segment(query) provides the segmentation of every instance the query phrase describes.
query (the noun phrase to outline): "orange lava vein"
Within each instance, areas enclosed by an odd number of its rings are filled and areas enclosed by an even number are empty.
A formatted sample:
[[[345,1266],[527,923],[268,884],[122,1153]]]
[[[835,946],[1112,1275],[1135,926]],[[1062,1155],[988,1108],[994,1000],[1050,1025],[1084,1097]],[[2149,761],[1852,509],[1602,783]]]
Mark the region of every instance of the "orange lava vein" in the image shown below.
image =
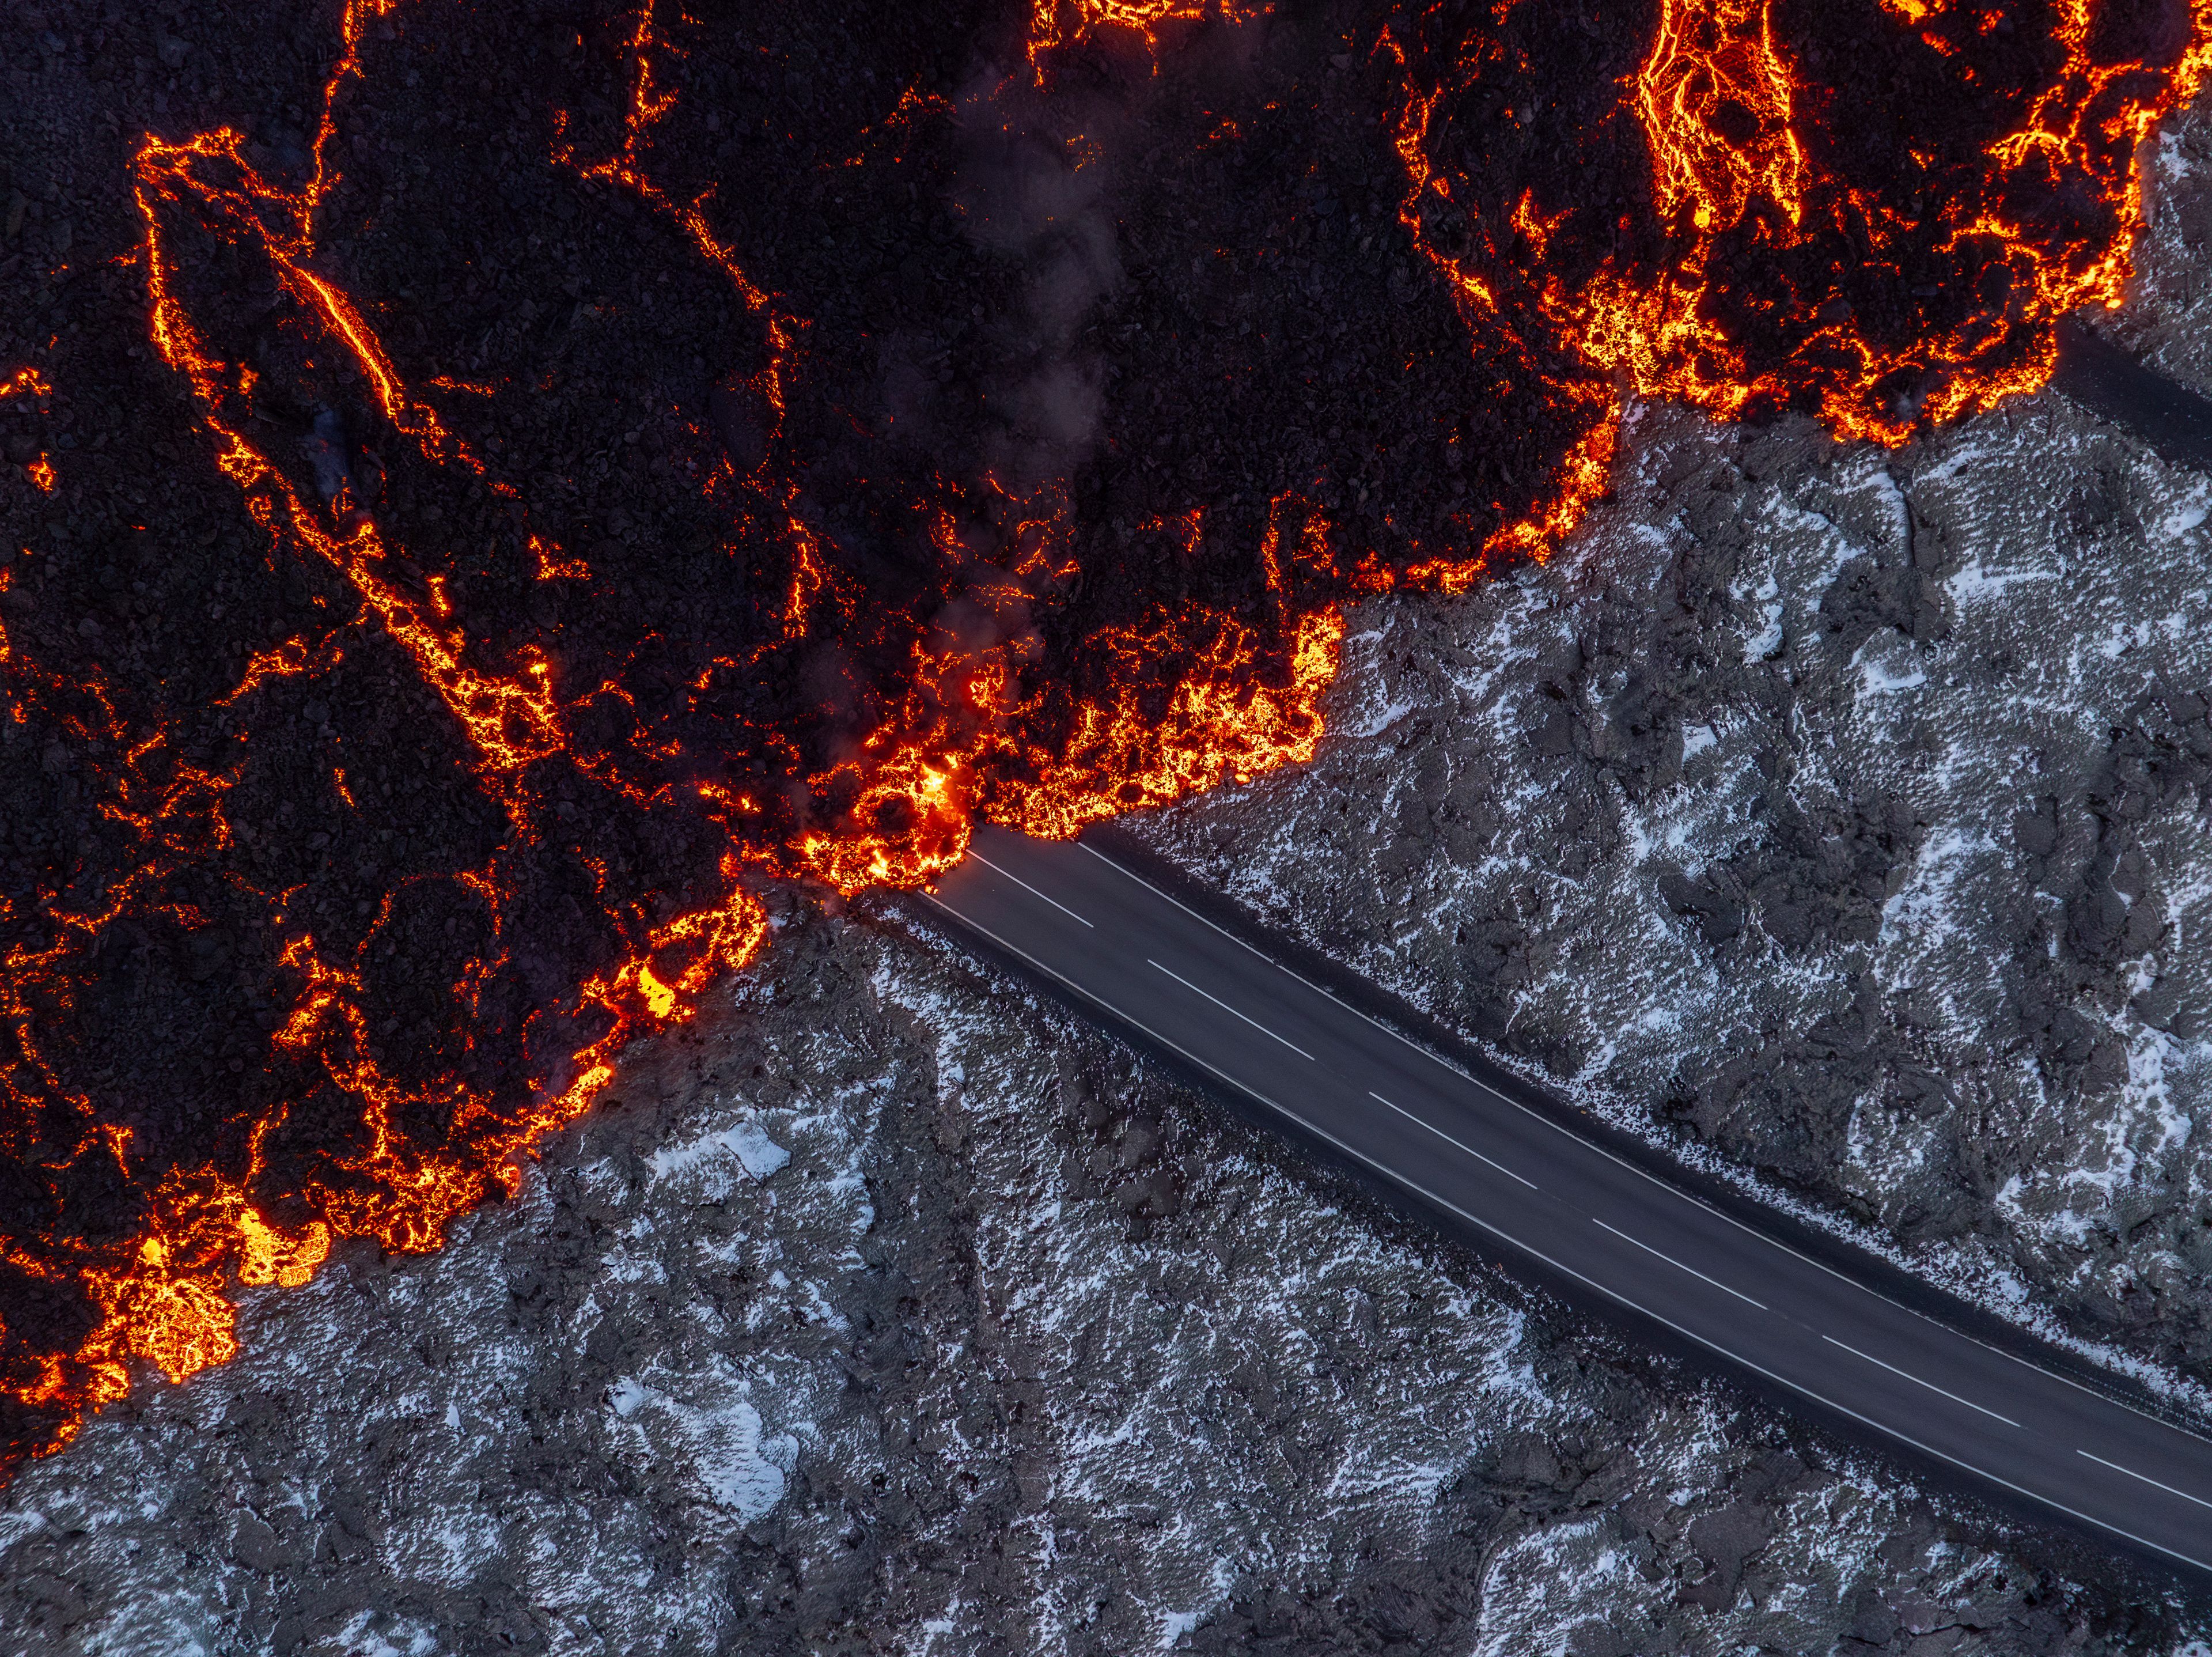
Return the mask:
[[[519,1179],[515,1159],[590,1106],[632,1040],[696,1015],[710,985],[757,957],[769,935],[755,873],[809,877],[842,891],[927,882],[960,861],[976,813],[1047,835],[1311,757],[1343,628],[1334,607],[1296,615],[1279,580],[1275,615],[1256,623],[1189,608],[1107,636],[1115,685],[1067,713],[1050,743],[1026,728],[1048,713],[1032,633],[1018,630],[978,650],[924,634],[905,696],[855,753],[807,782],[846,802],[836,824],[765,850],[732,836],[712,899],[667,915],[607,899],[627,947],[550,1012],[597,1033],[544,1068],[527,1109],[505,1112],[459,1073],[403,1081],[379,1059],[366,960],[404,880],[350,952],[319,941],[286,891],[256,889],[225,873],[275,938],[288,1004],[269,1038],[270,1054],[348,1105],[350,1133],[278,1204],[264,1196],[269,1147],[298,1104],[280,1101],[252,1123],[240,1154],[173,1167],[149,1194],[134,1231],[115,1241],[0,1239],[0,1256],[21,1273],[83,1290],[98,1320],[71,1352],[35,1354],[0,1345],[0,1392],[51,1416],[50,1452],[128,1388],[133,1362],[179,1381],[236,1353],[234,1287],[304,1284],[346,1236],[407,1252],[438,1248],[452,1220]],[[427,466],[459,471],[527,515],[526,504],[410,385],[365,308],[331,274],[317,221],[335,187],[339,92],[364,76],[364,29],[401,0],[349,0],[304,181],[294,188],[261,173],[232,129],[140,144],[134,171],[153,345],[191,390],[216,460],[273,547],[334,575],[358,604],[362,633],[391,642],[466,742],[477,784],[506,809],[513,838],[480,867],[433,875],[477,905],[490,941],[451,987],[463,1009],[475,1007],[509,958],[513,864],[544,836],[548,807],[534,778],[557,760],[648,813],[666,799],[606,758],[572,752],[573,710],[622,686],[562,687],[550,660],[528,648],[493,654],[457,618],[435,568],[349,496],[319,503],[259,433],[253,368],[221,355],[191,308],[180,228],[252,252]],[[104,773],[102,811],[131,830],[141,859],[80,913],[57,907],[49,947],[12,947],[0,991],[0,1020],[15,1042],[0,1092],[25,1118],[74,1123],[55,1157],[107,1159],[129,1179],[131,1132],[105,1124],[96,1100],[69,1090],[47,1048],[47,1032],[92,981],[95,941],[123,913],[161,914],[188,933],[210,923],[161,895],[178,874],[237,845],[223,803],[235,772],[187,764],[159,710],[123,707],[97,678],[56,676],[5,647],[0,655],[18,717],[30,698],[94,749],[125,756]],[[782,617],[787,644],[853,614],[848,585],[801,514],[799,481],[778,460],[789,376],[801,370],[805,321],[754,281],[712,227],[709,201],[672,198],[649,171],[653,134],[678,95],[655,67],[669,47],[647,0],[630,40],[633,81],[622,149],[603,161],[582,158],[560,125],[553,161],[586,180],[629,192],[674,226],[765,328],[764,364],[746,384],[774,416],[765,457],[747,473],[720,468],[702,486],[747,502],[781,532],[790,571]],[[1065,495],[1052,489],[1007,507],[1006,568],[967,600],[1012,606],[1071,576]],[[276,681],[331,672],[353,647],[326,629],[261,649],[217,706],[249,710]],[[589,565],[526,529],[536,580],[588,580]],[[1224,7],[1110,6],[1090,21],[1139,27]],[[737,825],[763,809],[745,791],[702,783],[711,817]],[[483,394],[454,375],[437,375],[439,389]],[[441,1124],[437,1142],[422,1142],[407,1123]],[[1279,683],[1260,669],[1273,654],[1288,661]],[[44,391],[27,370],[9,389]],[[329,784],[353,801],[342,770]]]

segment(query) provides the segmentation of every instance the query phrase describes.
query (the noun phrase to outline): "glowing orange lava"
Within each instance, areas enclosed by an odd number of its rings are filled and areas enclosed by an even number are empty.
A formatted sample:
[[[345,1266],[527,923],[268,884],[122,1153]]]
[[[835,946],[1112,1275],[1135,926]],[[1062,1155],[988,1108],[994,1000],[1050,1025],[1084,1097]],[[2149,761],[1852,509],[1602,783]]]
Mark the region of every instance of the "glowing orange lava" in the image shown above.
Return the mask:
[[[1662,7],[1656,36],[1636,77],[1636,107],[1652,155],[1655,201],[1662,217],[1671,220],[1686,210],[1699,232],[1739,224],[1752,199],[1760,197],[1775,204],[1793,224],[1801,220],[1807,173],[1805,153],[1793,128],[1793,88],[1790,72],[1773,41],[1771,0],[1692,0]],[[1720,125],[1723,110],[1736,117],[1727,131]]]
[[[52,385],[36,369],[25,366],[0,381],[0,405],[11,398],[22,398],[40,402],[52,395]],[[58,477],[48,455],[42,454],[25,463],[25,470],[33,484],[43,493],[52,493],[57,486]]]
[[[347,95],[368,80],[372,26],[400,12],[400,0],[350,0],[305,175],[295,184],[264,173],[232,129],[141,143],[135,175],[154,347],[190,388],[214,458],[278,558],[321,570],[350,596],[354,616],[261,644],[216,704],[240,721],[233,746],[204,763],[174,722],[91,674],[70,679],[3,648],[14,718],[58,730],[97,761],[102,812],[130,832],[128,862],[81,907],[54,893],[42,942],[10,947],[0,1005],[0,1102],[13,1154],[136,1196],[120,1234],[25,1231],[0,1236],[0,1267],[87,1299],[95,1319],[67,1349],[41,1348],[15,1329],[0,1354],[0,1391],[32,1415],[18,1444],[43,1453],[126,1389],[134,1361],[178,1381],[236,1352],[232,1287],[305,1283],[343,1238],[367,1237],[398,1252],[435,1249],[453,1219],[519,1180],[515,1160],[590,1104],[637,1036],[696,1016],[711,984],[757,957],[769,934],[761,881],[810,878],[841,891],[922,884],[960,861],[978,813],[1048,834],[1311,756],[1341,626],[1334,610],[1297,614],[1278,582],[1272,618],[1240,618],[1186,605],[1098,637],[1108,686],[1088,701],[1037,677],[1039,644],[1020,618],[1072,578],[1065,493],[997,496],[983,521],[933,507],[949,572],[937,605],[1000,618],[981,645],[924,624],[912,633],[901,691],[860,741],[794,781],[817,806],[768,787],[694,777],[681,740],[583,734],[641,719],[640,692],[619,678],[567,679],[552,651],[472,632],[454,550],[398,530],[376,510],[384,471],[479,493],[510,516],[530,582],[590,582],[591,561],[569,554],[495,458],[460,436],[433,394],[495,399],[500,390],[441,372],[413,383],[368,304],[339,285],[325,240]],[[389,656],[434,696],[505,835],[475,862],[409,874],[365,917],[335,920],[295,886],[261,884],[231,799],[254,758],[257,710],[372,656]],[[618,149],[594,158],[559,115],[551,161],[584,184],[621,192],[671,228],[759,331],[760,364],[730,384],[763,414],[751,463],[714,460],[697,485],[756,558],[781,559],[777,612],[759,640],[697,668],[686,706],[703,710],[751,674],[790,674],[823,637],[868,624],[853,585],[811,523],[785,421],[809,323],[753,280],[714,225],[712,198],[676,195],[653,171],[683,52],[650,0],[629,35],[629,102]],[[212,911],[170,894],[207,880],[270,950],[264,1075],[210,1148],[147,1162],[73,1058],[109,938],[156,921],[188,939],[216,926]],[[275,373],[222,343],[222,296],[258,281],[280,295],[295,377],[343,364],[401,451],[375,460],[340,425],[278,444],[265,403]],[[691,903],[672,905],[563,827],[579,784],[635,819],[678,813],[720,845]],[[609,944],[548,1008],[515,1004],[537,944],[516,929],[550,867],[588,879],[585,913]],[[408,1052],[379,1013],[379,976],[427,915],[451,917],[427,947],[448,964],[452,1033]],[[374,805],[371,774],[335,765],[325,782],[334,804],[359,819]],[[787,738],[732,725],[732,747],[799,752]],[[520,1020],[520,1069],[477,1040]],[[901,100],[902,122],[950,119],[949,106]],[[1179,11],[1164,6],[1096,20],[1141,24]],[[1282,684],[1258,671],[1272,652],[1289,664]]]
[[[1422,16],[1383,40],[1383,52],[1407,69],[1398,141],[1410,184],[1406,218],[1425,253],[1493,328],[1570,347],[1604,384],[1636,397],[1681,399],[1725,418],[1759,407],[1806,409],[1838,436],[1896,445],[1931,424],[1976,413],[2049,382],[2057,319],[2084,306],[2119,304],[2140,216],[2140,144],[2164,116],[2196,97],[2212,58],[2212,3],[2191,0],[2188,37],[2164,63],[2097,57],[2097,0],[2059,0],[2047,21],[2051,52],[1999,53],[1993,43],[2039,32],[2033,8],[1955,11],[1916,0],[1888,0],[1871,27],[1903,27],[1893,41],[1868,41],[1856,16],[1828,40],[1781,28],[1773,0],[1660,0],[1656,25],[1630,78],[1639,155],[1622,155],[1623,137],[1585,132],[1574,170],[1613,164],[1647,174],[1656,222],[1643,223],[1573,196],[1522,190],[1517,205],[1480,199],[1486,180],[1441,162],[1485,82],[1540,65],[1544,46],[1520,12],[1506,19],[1507,40],[1468,46]],[[1798,59],[1808,49],[1829,64],[1893,76],[1901,60],[1915,79],[1901,109],[1824,85]],[[1449,200],[1476,222],[1462,245],[1446,248],[1431,230],[1434,205]],[[1599,407],[1600,394],[1559,375],[1559,396]]]
[[[657,266],[620,294],[576,276],[557,318],[488,310],[475,335],[539,326],[534,360],[490,367],[358,271],[389,204],[351,186],[380,94],[416,80],[405,30],[459,0],[348,0],[311,140],[289,168],[231,128],[139,143],[132,175],[150,335],[252,532],[277,624],[237,623],[204,704],[0,627],[0,709],[57,834],[23,889],[0,894],[0,1145],[21,1218],[1,1220],[0,1331],[0,1394],[14,1454],[55,1448],[147,1366],[177,1381],[235,1353],[234,1290],[306,1283],[346,1238],[428,1251],[456,1217],[520,1183],[519,1158],[592,1104],[635,1039],[698,1017],[714,985],[767,946],[770,887],[920,886],[959,862],[978,817],[1048,837],[1312,758],[1352,599],[1390,589],[1463,593],[1490,569],[1549,555],[1605,493],[1628,399],[1674,397],[1724,417],[1790,407],[1884,444],[2045,382],[2057,317],[2121,295],[2137,210],[2141,143],[2212,64],[2212,0],[2191,0],[2189,40],[2155,64],[2107,52],[2093,0],[2057,0],[2035,52],[1998,52],[1990,9],[1885,0],[1843,21],[1767,0],[1614,0],[1611,29],[1566,29],[1553,7],[1403,10],[1370,59],[1396,93],[1385,127],[1406,180],[1398,222],[1464,324],[1468,401],[1534,409],[1508,436],[1523,478],[1463,539],[1384,560],[1302,491],[1137,514],[1109,540],[1067,476],[829,474],[823,430],[882,436],[825,387],[823,325],[766,274],[803,239],[739,235],[712,158],[747,153],[689,76],[726,39],[669,0],[647,0],[580,59],[621,65],[610,90],[548,111],[532,165],[558,184],[554,218],[617,223]],[[923,148],[978,114],[909,86],[881,93],[854,158],[850,126],[813,172],[911,204]],[[1240,0],[1033,0],[1030,61],[1121,35],[1156,53],[1180,27],[1257,16]],[[600,330],[649,329],[678,289],[696,296],[697,394],[614,390],[623,352],[577,368]],[[109,1035],[162,997],[230,1016],[189,1109]],[[547,453],[516,408],[567,374],[639,424]],[[1867,29],[1917,90],[1902,111],[1839,85]],[[1221,603],[1152,590],[1141,572],[1217,567],[1249,581]],[[653,522],[611,511],[586,485],[614,472],[654,481]],[[1565,125],[1562,87],[1619,86],[1613,119]],[[1593,40],[1619,58],[1599,80],[1550,56]],[[200,1033],[171,1024],[140,1043],[181,1066]],[[0,572],[9,605],[52,553],[29,547]],[[0,384],[0,405],[52,394],[27,368]],[[628,577],[647,563],[668,591],[639,594]],[[61,484],[43,452],[27,472],[40,490]],[[1220,120],[1207,145],[1244,143],[1244,126]]]
[[[1102,32],[1127,32],[1157,50],[1163,26],[1216,21],[1234,24],[1244,22],[1267,11],[1267,5],[1246,0],[1033,0],[1028,40],[1029,58],[1040,70],[1050,52]]]

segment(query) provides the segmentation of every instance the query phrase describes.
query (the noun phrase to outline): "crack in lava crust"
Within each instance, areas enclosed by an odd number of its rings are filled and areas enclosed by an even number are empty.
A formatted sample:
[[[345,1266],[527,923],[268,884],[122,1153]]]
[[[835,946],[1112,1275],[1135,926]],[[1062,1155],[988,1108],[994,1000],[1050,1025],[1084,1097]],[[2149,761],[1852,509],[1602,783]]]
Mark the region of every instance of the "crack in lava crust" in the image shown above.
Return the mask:
[[[176,1381],[234,1352],[234,1287],[305,1283],[343,1237],[423,1252],[604,1088],[629,1041],[696,1015],[710,985],[767,947],[766,885],[922,885],[960,858],[978,814],[1045,836],[1311,758],[1351,599],[1395,588],[1461,593],[1488,570],[1548,552],[1604,492],[1625,399],[1670,395],[1729,417],[1791,406],[1885,443],[2044,381],[2057,315],[2120,292],[2142,139],[2203,74],[2209,0],[2174,27],[2166,10],[1711,0],[1376,12],[1357,58],[1399,228],[1459,318],[1425,436],[1401,477],[1466,471],[1423,516],[1330,479],[1254,495],[1145,481],[1134,405],[1098,417],[1072,323],[1050,361],[1033,337],[1069,282],[1094,305],[1115,285],[1096,168],[1134,187],[1109,153],[1169,55],[1249,29],[1263,9],[1206,0],[1099,0],[957,7],[962,34],[1027,70],[932,92],[904,65],[942,58],[938,16],[880,30],[881,94],[864,130],[823,115],[738,9],[562,10],[526,119],[485,113],[467,64],[507,44],[453,0],[350,0],[313,133],[270,144],[228,127],[139,144],[133,181],[149,332],[240,506],[239,589],[163,664],[105,660],[99,631],[50,627],[34,601],[51,547],[0,568],[8,783],[55,838],[5,888],[0,1045],[0,1461],[56,1448],[148,1364]],[[833,208],[855,225],[910,224],[917,247],[1000,248],[977,287],[966,374],[897,326],[922,278],[833,236],[834,260],[802,253]],[[1192,112],[1192,154],[1279,180],[1290,117],[1249,87],[1234,113]],[[410,183],[410,160],[442,131],[490,175],[455,226]],[[1310,195],[1256,246],[1200,253],[1256,282],[1324,210]],[[1902,76],[1907,108],[1849,82],[1872,58]],[[459,311],[416,299],[440,260]],[[681,384],[636,371],[639,357],[692,362]],[[27,368],[0,399],[52,393]]]
[[[2201,0],[1949,4],[1946,0],[1666,0],[1576,9],[1561,24],[1550,8],[1505,0],[1494,28],[1468,34],[1450,3],[1407,15],[1384,31],[1379,48],[1406,76],[1398,137],[1412,184],[1404,221],[1480,324],[1572,350],[1581,365],[1559,384],[1595,410],[1607,390],[1689,402],[1725,419],[1790,408],[1815,415],[1838,437],[1898,445],[1919,431],[2045,386],[2055,362],[2055,322],[2071,310],[2120,303],[2140,210],[2140,149],[2163,116],[2196,97],[2212,58],[2212,3]],[[1611,119],[1567,128],[1551,89],[1593,75],[1627,93]]]

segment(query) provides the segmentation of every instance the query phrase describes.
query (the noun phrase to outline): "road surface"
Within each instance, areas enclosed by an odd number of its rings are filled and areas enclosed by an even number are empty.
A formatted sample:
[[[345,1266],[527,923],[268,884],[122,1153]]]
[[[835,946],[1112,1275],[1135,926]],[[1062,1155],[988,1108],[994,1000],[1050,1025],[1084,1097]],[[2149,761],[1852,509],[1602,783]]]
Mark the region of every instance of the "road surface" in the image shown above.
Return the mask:
[[[1963,1475],[2008,1507],[2084,1528],[2204,1586],[2212,1586],[2212,1443],[2152,1416],[2112,1388],[2056,1373],[2071,1361],[1976,1328],[1977,1315],[1899,1282],[1893,1270],[1832,1244],[1823,1248],[1658,1174],[1565,1105],[1526,1100],[1526,1085],[1443,1057],[1264,953],[1249,926],[1233,934],[1130,858],[1082,844],[1046,844],[984,826],[969,856],[921,906],[1247,1108],[1282,1122],[1401,1200],[1580,1301],[1712,1358],[1766,1395],[1793,1399],[1859,1437],[1883,1440]]]

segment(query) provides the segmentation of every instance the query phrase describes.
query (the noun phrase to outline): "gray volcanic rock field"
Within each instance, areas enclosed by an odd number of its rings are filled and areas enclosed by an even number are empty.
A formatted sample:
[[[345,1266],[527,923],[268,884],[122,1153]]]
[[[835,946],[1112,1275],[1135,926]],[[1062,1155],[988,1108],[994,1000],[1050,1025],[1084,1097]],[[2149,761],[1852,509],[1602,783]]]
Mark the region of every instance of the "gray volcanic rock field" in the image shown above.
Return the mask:
[[[1699,1146],[1884,1233],[1920,1264],[2057,1314],[2078,1334],[2212,1375],[2207,1138],[2196,1131],[2212,1057],[2212,861],[2206,846],[2212,622],[2204,524],[2212,489],[2048,395],[1894,454],[1832,446],[1805,427],[1723,431],[1662,410],[1637,420],[1613,504],[1553,564],[1450,606],[1378,604],[1350,640],[1335,741],[1309,771],[1196,803],[1142,830],[1198,873],[1462,1027],[1537,1059],[1639,1128]]]
[[[623,1095],[552,1148],[517,1203],[475,1216],[440,1256],[388,1262],[357,1251],[305,1290],[252,1300],[239,1361],[110,1414],[0,1494],[0,1651],[13,1654],[939,1653],[1686,1652],[2203,1652],[2152,1589],[2081,1587],[2113,1574],[2096,1554],[2003,1528],[1602,1331],[1416,1231],[939,944],[842,922],[798,919],[714,1024],[634,1054]]]

